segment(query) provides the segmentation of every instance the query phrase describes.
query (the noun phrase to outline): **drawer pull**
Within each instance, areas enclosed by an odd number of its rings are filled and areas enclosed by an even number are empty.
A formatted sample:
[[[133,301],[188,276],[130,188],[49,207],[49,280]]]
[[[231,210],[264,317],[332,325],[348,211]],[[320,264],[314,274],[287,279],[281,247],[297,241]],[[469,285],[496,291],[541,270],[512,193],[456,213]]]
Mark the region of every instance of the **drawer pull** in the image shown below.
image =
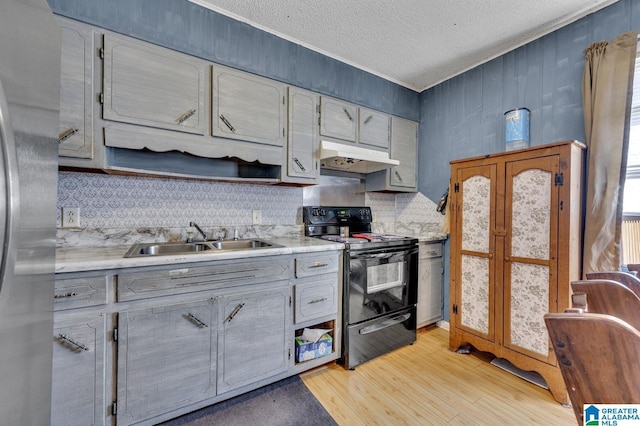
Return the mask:
[[[315,299],[308,302],[308,304],[312,304],[324,302],[325,301],[329,299],[326,297],[322,297],[324,298]]]
[[[70,292],[68,293],[55,294],[54,296],[54,299],[58,299],[72,297],[77,296],[77,293],[75,292]]]
[[[186,112],[176,119],[177,124],[181,124],[188,119],[194,115],[197,111],[196,109],[192,109]]]
[[[235,129],[231,124],[228,119],[221,114],[220,116],[219,116],[222,122],[228,127],[231,132],[235,133]]]
[[[306,169],[303,165],[298,159],[297,157],[293,157],[293,160],[295,163],[301,170],[302,171],[306,171]]]
[[[352,120],[353,122],[353,118],[349,111],[348,112],[347,108],[343,108],[343,110],[345,114],[351,122]]]
[[[201,328],[207,328],[208,326],[208,325],[196,317],[191,313],[187,313],[187,318]]]
[[[75,128],[71,128],[59,134],[59,143],[61,143],[72,136],[78,132],[79,132],[79,129]]]
[[[80,343],[72,339],[66,335],[64,334],[59,334],[58,337],[63,340],[69,343],[82,350],[87,351],[89,350],[89,348],[83,344]]]
[[[310,268],[320,268],[328,266],[328,264],[326,263],[322,263],[318,262],[313,265],[310,266]]]
[[[364,120],[364,123],[365,125],[369,123],[368,122],[374,117],[372,115],[368,115],[370,116],[368,117]]]
[[[235,308],[229,315],[225,320],[225,322],[230,322],[238,313],[245,305],[245,303],[243,302],[236,306]]]

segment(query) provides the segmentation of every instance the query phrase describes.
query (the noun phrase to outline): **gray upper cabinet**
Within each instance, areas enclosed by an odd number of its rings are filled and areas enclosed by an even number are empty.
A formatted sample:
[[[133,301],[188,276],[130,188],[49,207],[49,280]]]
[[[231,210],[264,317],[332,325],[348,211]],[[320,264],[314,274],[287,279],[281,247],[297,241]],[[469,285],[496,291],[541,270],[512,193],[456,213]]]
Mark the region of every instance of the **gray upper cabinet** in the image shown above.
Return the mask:
[[[356,105],[352,104],[328,97],[322,96],[320,100],[320,135],[352,142],[356,142],[357,138],[357,130],[358,110]]]
[[[268,290],[225,296],[219,300],[219,319],[218,390],[219,394],[259,381],[283,372],[289,368],[291,347],[288,336],[291,319],[291,288],[288,282],[282,282],[281,286]]]
[[[118,317],[117,404],[117,425],[133,424],[208,398],[214,397],[216,393],[216,364],[217,320],[214,301],[206,301],[185,303],[121,312]]]
[[[286,96],[286,85],[279,82],[229,68],[213,65],[213,74],[212,130],[213,136],[255,142],[282,147],[285,143]]]
[[[282,173],[282,181],[288,182],[315,183],[319,173],[317,152],[318,148],[318,137],[317,108],[319,104],[319,96],[313,92],[289,86],[288,93],[288,135],[286,155],[286,173]]]
[[[104,94],[103,119],[203,135],[207,129],[207,86],[209,66],[206,62],[194,57],[130,38],[109,33],[104,35]]]
[[[389,169],[368,174],[366,178],[366,191],[382,191],[417,192],[417,141],[418,123],[409,120],[393,116],[391,118],[391,135],[390,156],[394,159],[399,160],[400,164]]]
[[[103,313],[86,317],[54,322],[53,339],[51,425],[80,426],[106,424],[104,395],[105,345],[105,321]]]
[[[359,108],[359,143],[369,145],[386,151],[389,149],[390,141],[390,116],[384,113],[365,108]]]
[[[93,39],[94,31],[89,27],[70,20],[57,17],[61,30],[62,44],[60,98],[60,115],[59,152],[60,156],[91,159],[93,155],[92,132],[93,105],[92,98],[92,85],[94,45]]]

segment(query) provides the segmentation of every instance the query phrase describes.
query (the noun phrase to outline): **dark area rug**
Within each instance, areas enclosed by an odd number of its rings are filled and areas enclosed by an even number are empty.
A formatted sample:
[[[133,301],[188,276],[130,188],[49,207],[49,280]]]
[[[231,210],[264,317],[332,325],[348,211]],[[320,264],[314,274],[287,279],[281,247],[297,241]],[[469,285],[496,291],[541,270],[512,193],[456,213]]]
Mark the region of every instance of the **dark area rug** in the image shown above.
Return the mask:
[[[304,384],[300,378],[296,375],[236,397],[199,410],[161,424],[165,426],[196,426],[213,425],[236,426],[261,425],[270,426],[290,426],[338,425]]]

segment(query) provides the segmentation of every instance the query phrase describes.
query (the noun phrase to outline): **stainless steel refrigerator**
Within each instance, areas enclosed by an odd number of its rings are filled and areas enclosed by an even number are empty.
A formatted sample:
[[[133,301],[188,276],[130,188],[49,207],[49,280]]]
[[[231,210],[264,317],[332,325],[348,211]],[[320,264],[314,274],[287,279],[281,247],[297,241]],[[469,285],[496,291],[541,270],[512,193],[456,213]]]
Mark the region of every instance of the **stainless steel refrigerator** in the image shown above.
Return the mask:
[[[53,282],[55,247],[59,97],[60,75],[60,32],[46,0],[3,0],[0,9],[0,242],[0,387],[0,425],[48,425],[50,420],[53,302]]]

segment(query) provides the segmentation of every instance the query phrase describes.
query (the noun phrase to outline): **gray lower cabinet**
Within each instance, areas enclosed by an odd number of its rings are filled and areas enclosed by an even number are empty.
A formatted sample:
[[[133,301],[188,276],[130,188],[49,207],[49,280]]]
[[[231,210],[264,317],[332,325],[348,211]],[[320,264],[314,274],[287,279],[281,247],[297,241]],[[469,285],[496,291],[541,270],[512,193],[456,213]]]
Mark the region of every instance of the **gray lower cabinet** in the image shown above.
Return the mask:
[[[105,318],[103,314],[90,314],[88,315],[79,315],[73,318],[54,322],[53,338],[52,385],[52,397],[51,426],[73,426],[106,425],[104,388],[105,382]]]
[[[52,425],[136,424],[151,425],[221,401],[272,382],[339,358],[340,332],[338,315],[339,297],[340,251],[299,254],[295,257],[284,255],[123,269],[118,271],[93,271],[56,274],[54,307]],[[308,325],[331,329],[335,345],[331,355],[298,364],[294,362],[295,337]]]
[[[225,296],[219,300],[219,318],[220,324],[218,362],[218,392],[221,394],[284,372],[290,367],[291,343],[288,337],[291,320],[291,288],[289,282],[283,282],[280,286],[266,290]]]
[[[442,252],[443,244],[440,240],[435,242],[422,242],[419,246],[419,279],[418,292],[417,315],[417,327],[431,324],[443,318],[443,292],[444,288],[443,273],[444,273]]]
[[[117,390],[118,400],[117,421],[118,425],[132,424],[211,397],[216,396],[216,350],[217,334],[215,304],[212,299],[202,301],[120,312],[118,316],[118,339]]]

